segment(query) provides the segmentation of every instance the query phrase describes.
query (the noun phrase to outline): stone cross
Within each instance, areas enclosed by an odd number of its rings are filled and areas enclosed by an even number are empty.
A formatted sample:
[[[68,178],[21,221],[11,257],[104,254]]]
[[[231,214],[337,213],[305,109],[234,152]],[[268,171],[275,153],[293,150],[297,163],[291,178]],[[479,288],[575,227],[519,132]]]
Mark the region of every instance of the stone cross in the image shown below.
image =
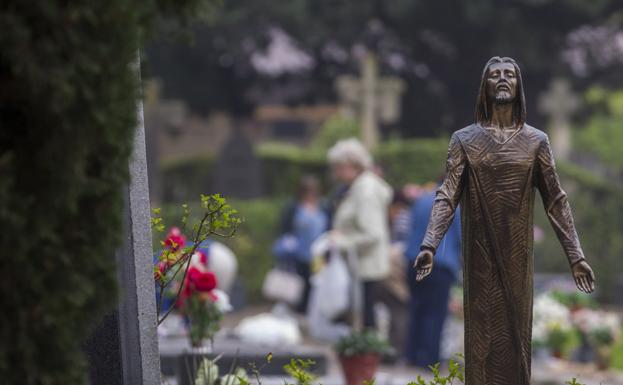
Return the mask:
[[[358,79],[351,75],[342,75],[336,79],[336,88],[340,101],[340,112],[347,117],[359,120],[361,125],[363,141],[367,148],[372,149],[379,143],[379,123],[395,123],[400,117],[400,97],[405,88],[404,81],[397,77],[389,76],[379,77],[378,60],[375,54],[367,51],[361,61],[360,71],[362,76]]]
[[[580,105],[580,98],[572,92],[569,82],[565,79],[559,78],[555,78],[550,84],[549,90],[541,95],[539,99],[539,110],[549,116],[548,128],[551,134],[552,148],[557,159],[568,159],[572,143],[570,124],[570,118]]]
[[[119,285],[119,303],[116,310],[104,318],[93,334],[85,343],[84,349],[88,358],[90,385],[157,385],[161,384],[160,373],[160,362],[157,335],[157,325],[153,268],[149,195],[142,101],[137,104],[138,123],[135,132],[132,157],[129,164],[130,183],[125,187],[125,200],[124,237],[122,246],[117,250],[117,273]]]

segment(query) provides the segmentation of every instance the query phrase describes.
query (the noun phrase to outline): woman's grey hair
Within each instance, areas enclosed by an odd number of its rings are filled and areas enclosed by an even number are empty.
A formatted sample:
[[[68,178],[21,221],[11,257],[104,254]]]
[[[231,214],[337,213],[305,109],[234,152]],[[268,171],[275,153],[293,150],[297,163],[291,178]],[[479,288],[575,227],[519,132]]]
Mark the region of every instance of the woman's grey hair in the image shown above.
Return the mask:
[[[351,138],[347,139],[341,140],[328,150],[328,160],[330,164],[338,164],[349,163],[362,169],[369,169],[373,164],[373,159],[369,152],[359,140],[355,138]]]

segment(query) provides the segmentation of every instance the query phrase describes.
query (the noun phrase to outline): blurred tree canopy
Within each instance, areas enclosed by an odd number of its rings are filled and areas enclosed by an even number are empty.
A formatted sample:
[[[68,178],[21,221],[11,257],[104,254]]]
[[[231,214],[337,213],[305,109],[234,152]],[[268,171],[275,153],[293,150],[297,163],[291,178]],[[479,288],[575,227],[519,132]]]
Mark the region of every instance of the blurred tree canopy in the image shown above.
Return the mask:
[[[403,102],[402,133],[407,136],[428,136],[453,131],[472,121],[473,107],[482,68],[488,58],[495,55],[515,57],[522,67],[530,112],[536,112],[537,96],[554,76],[574,77],[575,87],[583,88],[588,84],[621,85],[621,80],[612,69],[623,62],[623,55],[615,45],[613,37],[622,35],[623,5],[619,0],[514,0],[510,1],[478,0],[469,1],[379,0],[293,0],[285,2],[270,0],[227,0],[208,25],[196,26],[193,45],[162,39],[147,47],[150,75],[163,78],[165,97],[184,99],[196,113],[208,114],[212,110],[224,110],[240,116],[248,114],[256,103],[276,102],[292,104],[336,101],[332,82],[337,74],[358,72],[358,58],[366,47],[377,53],[384,73],[398,74],[409,83]],[[529,121],[540,126],[544,119],[533,114]],[[295,57],[293,62],[286,58],[288,53]]]
[[[621,146],[623,143],[623,89],[619,89],[614,91],[609,91],[601,87],[591,87],[586,94],[586,100],[589,105],[593,107],[594,113],[589,116],[584,126],[577,132],[576,139],[576,143],[578,147],[587,152],[597,156],[599,161],[616,172],[623,178],[623,158],[621,155]]]

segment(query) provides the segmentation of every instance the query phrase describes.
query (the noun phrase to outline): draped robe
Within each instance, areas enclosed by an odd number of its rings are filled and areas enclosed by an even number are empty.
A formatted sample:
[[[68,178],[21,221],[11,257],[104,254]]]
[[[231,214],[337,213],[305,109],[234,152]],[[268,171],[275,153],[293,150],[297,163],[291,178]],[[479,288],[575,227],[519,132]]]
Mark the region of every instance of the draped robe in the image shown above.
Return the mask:
[[[565,192],[561,188],[547,135],[531,126],[523,125],[506,140],[501,143],[479,124],[474,124],[454,133],[449,144],[446,174],[443,183],[438,190],[422,247],[435,251],[452,221],[457,204],[461,204],[463,238],[465,339],[466,385],[530,385],[533,281],[533,208],[535,190],[539,190],[549,220],[555,231],[571,265],[584,259]]]

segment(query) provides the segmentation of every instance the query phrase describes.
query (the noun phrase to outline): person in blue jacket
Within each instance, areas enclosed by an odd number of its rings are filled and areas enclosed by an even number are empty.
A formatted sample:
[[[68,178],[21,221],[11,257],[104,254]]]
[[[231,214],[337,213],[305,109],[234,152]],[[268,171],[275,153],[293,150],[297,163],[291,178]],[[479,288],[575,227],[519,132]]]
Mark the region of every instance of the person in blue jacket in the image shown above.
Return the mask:
[[[409,323],[408,338],[405,354],[408,363],[415,366],[425,368],[440,361],[440,346],[442,329],[448,312],[449,291],[452,285],[458,278],[461,267],[461,245],[460,214],[455,215],[454,220],[439,247],[432,272],[427,279],[419,282],[416,281],[416,270],[412,267],[419,252],[426,231],[436,194],[435,190],[425,193],[414,202],[411,214],[411,225],[405,253],[408,260],[407,267],[407,278],[411,295],[409,306]]]

